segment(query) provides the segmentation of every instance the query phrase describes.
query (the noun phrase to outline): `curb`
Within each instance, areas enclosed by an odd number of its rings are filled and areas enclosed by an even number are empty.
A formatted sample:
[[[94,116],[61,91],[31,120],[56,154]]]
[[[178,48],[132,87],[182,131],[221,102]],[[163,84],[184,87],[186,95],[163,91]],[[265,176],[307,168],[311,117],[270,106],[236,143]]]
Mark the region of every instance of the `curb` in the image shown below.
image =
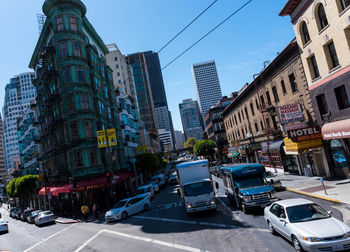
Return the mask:
[[[67,224],[78,223],[82,221],[76,220],[65,221],[55,220],[56,223],[63,224]]]
[[[332,199],[326,197],[320,196],[313,194],[308,193],[297,190],[286,188],[287,191],[289,191],[300,194],[312,197],[321,199],[329,201],[336,203],[338,203],[347,204],[343,202],[338,200]]]

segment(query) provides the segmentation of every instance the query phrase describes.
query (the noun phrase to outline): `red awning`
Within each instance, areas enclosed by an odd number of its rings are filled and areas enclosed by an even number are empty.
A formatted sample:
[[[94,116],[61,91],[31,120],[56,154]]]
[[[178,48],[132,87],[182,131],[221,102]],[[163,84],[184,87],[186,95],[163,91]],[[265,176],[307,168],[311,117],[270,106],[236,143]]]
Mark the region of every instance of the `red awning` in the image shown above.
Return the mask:
[[[116,172],[113,177],[112,183],[115,184],[117,184],[133,176],[133,173],[127,172]]]
[[[74,188],[75,191],[79,191],[92,190],[101,188],[106,187],[110,185],[110,183],[108,183],[107,178],[103,176],[104,177],[100,177],[84,180],[80,180],[82,181],[77,182],[76,188]]]
[[[38,194],[44,196],[42,195],[46,195],[45,191],[45,187],[43,187],[39,190]],[[50,193],[48,192],[50,192],[50,187],[46,187],[46,192]]]
[[[58,194],[63,193],[70,193],[71,191],[72,185],[68,184],[67,185],[59,186],[60,187],[55,187],[51,188],[51,192],[52,196],[58,196]]]
[[[338,139],[345,138],[350,138],[350,119],[345,119],[347,120],[344,120],[328,123],[324,125],[323,126],[321,132],[322,130],[322,135],[324,140]]]

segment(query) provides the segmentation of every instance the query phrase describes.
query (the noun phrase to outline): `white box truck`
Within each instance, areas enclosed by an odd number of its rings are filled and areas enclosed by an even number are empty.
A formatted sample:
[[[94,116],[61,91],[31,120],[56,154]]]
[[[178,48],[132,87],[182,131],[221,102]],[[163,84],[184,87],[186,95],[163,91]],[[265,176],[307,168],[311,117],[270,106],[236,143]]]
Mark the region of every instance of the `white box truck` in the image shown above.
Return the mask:
[[[177,174],[179,181],[179,191],[187,213],[190,213],[208,210],[216,210],[215,194],[213,189],[213,185],[209,169],[207,160],[201,160],[197,161],[189,162],[179,164],[176,167]]]

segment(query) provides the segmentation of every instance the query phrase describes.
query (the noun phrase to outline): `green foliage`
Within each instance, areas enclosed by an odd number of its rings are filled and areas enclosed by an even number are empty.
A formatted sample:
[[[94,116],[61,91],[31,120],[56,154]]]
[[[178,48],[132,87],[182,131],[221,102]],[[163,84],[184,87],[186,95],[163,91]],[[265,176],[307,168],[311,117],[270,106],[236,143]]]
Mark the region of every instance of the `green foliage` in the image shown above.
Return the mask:
[[[162,168],[165,168],[167,166],[168,162],[168,160],[164,158],[162,160]]]
[[[192,154],[193,152],[193,148],[198,141],[196,138],[191,137],[187,139],[184,144],[184,148],[191,148],[191,150],[187,151]]]
[[[145,174],[153,173],[161,168],[161,160],[158,154],[148,153],[141,153],[136,155],[136,165],[137,169],[141,171],[144,175]]]
[[[201,140],[195,144],[193,149],[196,156],[202,156],[206,158],[212,157],[213,156],[215,152],[216,144],[214,141],[208,140]]]
[[[13,198],[16,197],[15,192],[15,185],[17,178],[15,178],[11,180],[6,187],[6,191],[7,195],[9,198]]]

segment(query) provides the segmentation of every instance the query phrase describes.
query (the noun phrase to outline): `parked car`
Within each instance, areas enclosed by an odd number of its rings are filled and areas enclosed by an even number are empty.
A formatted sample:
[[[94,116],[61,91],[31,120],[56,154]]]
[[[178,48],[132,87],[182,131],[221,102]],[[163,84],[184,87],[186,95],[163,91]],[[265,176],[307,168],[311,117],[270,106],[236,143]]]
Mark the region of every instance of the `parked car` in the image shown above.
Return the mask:
[[[15,219],[19,219],[17,220],[21,219],[21,215],[23,211],[21,208],[17,208],[15,215]]]
[[[178,183],[177,175],[175,172],[174,174],[170,174],[172,175],[170,176],[168,181],[170,182],[168,183],[173,185]]]
[[[25,209],[21,214],[21,219],[22,221],[26,221],[28,216],[35,210],[33,209]]]
[[[277,190],[279,190],[283,189],[282,183],[280,181],[276,175],[269,171],[265,171],[267,172],[264,175],[264,176],[267,182]]]
[[[318,205],[311,201],[305,199],[297,198],[278,201],[269,206],[264,209],[264,217],[269,227],[270,232],[274,234],[278,233],[292,242],[296,251],[337,251],[350,249],[350,227],[337,219],[332,217],[330,212],[328,212]]]
[[[137,196],[142,197],[148,197],[151,201],[154,197],[154,190],[152,185],[150,184],[146,184],[148,185],[144,185],[137,188],[137,193],[136,191]]]
[[[35,225],[40,226],[44,224],[53,223],[55,223],[55,215],[50,211],[43,211],[38,214],[34,221],[35,223]]]
[[[0,220],[0,232],[2,233],[3,232],[7,233],[8,231],[8,223],[7,225],[8,222],[4,220]]]
[[[43,212],[40,210],[34,210],[36,211],[32,211],[27,217],[27,222],[31,224],[34,224],[34,221],[37,216],[40,212]]]
[[[129,216],[133,215],[142,211],[146,211],[149,209],[150,205],[150,201],[148,197],[134,197],[130,198],[124,199],[118,202],[113,208],[106,212],[105,217],[105,221],[108,222],[116,220],[125,219]]]
[[[165,186],[165,181],[164,176],[163,174],[159,174],[154,176],[151,178],[151,181],[152,185],[156,183],[158,184],[160,188],[166,187]]]
[[[15,214],[17,210],[17,209],[18,208],[15,207],[11,208],[9,212],[9,216],[12,218],[14,218]]]

